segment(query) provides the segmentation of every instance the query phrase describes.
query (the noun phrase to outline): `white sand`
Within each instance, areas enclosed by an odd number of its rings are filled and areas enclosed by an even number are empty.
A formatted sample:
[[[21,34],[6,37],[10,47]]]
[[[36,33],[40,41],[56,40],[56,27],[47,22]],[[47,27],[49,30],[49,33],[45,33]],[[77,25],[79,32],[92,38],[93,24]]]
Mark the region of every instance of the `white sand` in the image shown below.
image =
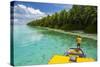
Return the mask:
[[[54,31],[59,32],[66,34],[73,35],[80,35],[82,37],[90,38],[96,40],[97,40],[97,34],[91,34],[85,33],[82,31],[67,31],[56,29],[45,27],[43,27],[43,28]],[[38,27],[40,27],[39,25]]]

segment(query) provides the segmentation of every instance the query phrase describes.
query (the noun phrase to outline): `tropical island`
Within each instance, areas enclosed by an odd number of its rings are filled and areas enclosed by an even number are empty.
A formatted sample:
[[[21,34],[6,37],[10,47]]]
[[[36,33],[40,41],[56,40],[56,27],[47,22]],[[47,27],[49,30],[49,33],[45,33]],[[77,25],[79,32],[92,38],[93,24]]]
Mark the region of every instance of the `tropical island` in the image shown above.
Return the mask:
[[[13,36],[12,34],[12,42],[11,50],[12,56],[11,60],[11,64],[16,66],[35,65],[45,64],[49,64],[50,60],[55,56],[57,57],[58,55],[63,56],[67,56],[66,52],[69,52],[71,48],[78,48],[77,45],[76,38],[78,34],[79,34],[82,39],[81,48],[84,51],[79,56],[81,55],[81,57],[91,58],[96,61],[97,59],[97,20],[97,8],[96,6],[84,5],[63,4],[46,3],[30,2],[26,2],[15,1],[11,2],[11,23],[13,23],[14,24],[10,26],[14,27],[12,29]],[[70,61],[68,58],[67,61]],[[75,58],[74,61],[75,62],[76,62]],[[61,59],[60,61],[62,61]],[[75,56],[76,58],[76,55]]]
[[[36,26],[47,27],[55,29],[58,29],[66,31],[77,31],[75,30],[80,31],[80,30],[86,33],[95,34],[97,33],[97,7],[95,6],[91,6],[77,5],[73,5],[71,9],[68,11],[64,9],[59,12],[53,13],[55,14],[49,15],[47,16],[42,18],[42,19],[35,20],[28,23],[27,25],[32,26]]]

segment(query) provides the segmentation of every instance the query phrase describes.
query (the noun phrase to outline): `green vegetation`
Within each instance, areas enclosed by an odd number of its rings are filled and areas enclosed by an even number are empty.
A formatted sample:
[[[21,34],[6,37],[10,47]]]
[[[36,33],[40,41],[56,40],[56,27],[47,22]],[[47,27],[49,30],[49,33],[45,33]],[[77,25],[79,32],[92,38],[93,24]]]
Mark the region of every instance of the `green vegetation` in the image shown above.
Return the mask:
[[[65,9],[59,12],[57,12],[54,14],[50,16],[49,14],[47,17],[44,17],[41,19],[29,22],[27,25],[34,26],[40,26],[53,28],[57,29],[61,29],[66,31],[77,30],[82,30],[87,33],[97,33],[97,7],[95,6],[87,6],[77,5],[73,5],[73,7],[68,11],[65,10]]]

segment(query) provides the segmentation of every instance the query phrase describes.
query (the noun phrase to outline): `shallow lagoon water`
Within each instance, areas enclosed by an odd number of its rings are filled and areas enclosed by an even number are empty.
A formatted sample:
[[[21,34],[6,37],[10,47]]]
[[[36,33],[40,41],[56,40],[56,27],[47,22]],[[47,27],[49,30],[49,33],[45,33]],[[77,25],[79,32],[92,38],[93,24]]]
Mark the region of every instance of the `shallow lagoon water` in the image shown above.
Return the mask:
[[[14,47],[14,65],[32,65],[43,64],[47,64],[50,59],[53,55],[64,55],[65,51],[69,49],[69,48],[76,47],[76,41],[75,43],[76,39],[75,41],[76,36],[74,35],[70,35],[59,32],[57,32],[45,29],[46,28],[38,27],[31,27],[24,25],[14,25],[14,45],[13,43]],[[95,40],[87,38],[83,38],[82,42],[81,47],[86,55],[87,57],[94,58],[96,61],[97,59],[97,40]]]

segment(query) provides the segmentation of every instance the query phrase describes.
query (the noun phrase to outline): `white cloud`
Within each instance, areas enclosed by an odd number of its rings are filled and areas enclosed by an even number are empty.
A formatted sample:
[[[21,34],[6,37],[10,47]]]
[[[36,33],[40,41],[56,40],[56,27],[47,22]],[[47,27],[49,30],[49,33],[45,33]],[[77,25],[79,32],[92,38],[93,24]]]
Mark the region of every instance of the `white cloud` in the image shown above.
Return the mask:
[[[30,21],[33,20],[39,19],[43,17],[48,16],[46,14],[38,9],[33,9],[35,8],[24,6],[26,5],[19,4],[15,6],[14,7],[14,19],[15,19],[14,23],[17,24],[25,24]],[[17,19],[17,20],[16,21],[16,19]]]
[[[26,10],[26,6],[19,4],[18,6],[22,8],[25,8]]]

